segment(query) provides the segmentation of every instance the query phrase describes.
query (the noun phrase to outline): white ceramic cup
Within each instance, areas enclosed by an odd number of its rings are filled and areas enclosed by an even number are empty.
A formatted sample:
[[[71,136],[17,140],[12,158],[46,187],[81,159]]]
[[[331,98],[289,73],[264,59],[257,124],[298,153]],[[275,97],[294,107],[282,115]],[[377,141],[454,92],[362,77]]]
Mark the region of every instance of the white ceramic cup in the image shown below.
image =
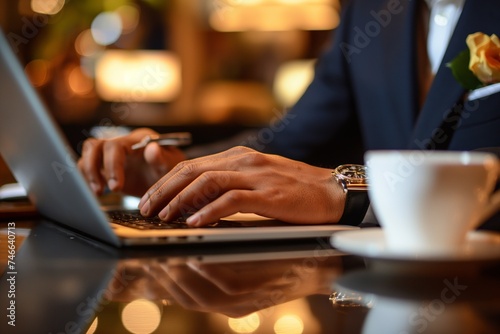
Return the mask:
[[[495,155],[481,152],[416,151],[370,151],[365,154],[369,184],[369,194],[373,210],[383,229],[388,248],[392,251],[416,254],[445,254],[457,252],[464,243],[468,232],[475,228],[498,209],[500,202],[500,192],[492,194],[499,172],[500,164]]]

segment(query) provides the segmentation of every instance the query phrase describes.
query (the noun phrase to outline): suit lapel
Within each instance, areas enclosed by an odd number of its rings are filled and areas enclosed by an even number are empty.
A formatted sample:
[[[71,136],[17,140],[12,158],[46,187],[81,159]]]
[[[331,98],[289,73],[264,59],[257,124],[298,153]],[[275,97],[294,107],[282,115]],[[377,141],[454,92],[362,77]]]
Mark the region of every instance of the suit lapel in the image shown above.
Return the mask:
[[[500,33],[499,28],[500,18],[498,12],[494,9],[500,9],[498,0],[485,0],[481,1],[471,0],[467,0],[464,5],[463,11],[451,39],[439,70],[436,75],[418,119],[411,141],[409,144],[411,148],[423,148],[423,143],[428,144],[432,147],[432,139],[446,121],[449,114],[457,104],[461,102],[466,91],[459,85],[453,76],[450,69],[446,67],[446,63],[448,63],[462,51],[468,48],[465,42],[468,35],[475,32],[483,32],[487,34]]]

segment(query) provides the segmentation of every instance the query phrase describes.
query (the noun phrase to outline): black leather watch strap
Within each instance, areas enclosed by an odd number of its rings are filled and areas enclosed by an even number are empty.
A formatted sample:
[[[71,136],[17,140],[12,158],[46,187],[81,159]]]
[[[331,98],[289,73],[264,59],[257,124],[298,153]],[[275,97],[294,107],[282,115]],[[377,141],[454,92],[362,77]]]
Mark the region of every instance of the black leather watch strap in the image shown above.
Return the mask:
[[[349,189],[346,194],[346,201],[343,214],[340,220],[339,219],[339,224],[348,225],[359,225],[362,221],[368,209],[370,203],[366,189]]]
[[[333,177],[342,188],[346,196],[346,200],[343,214],[339,222],[340,224],[349,225],[359,225],[362,221],[368,209],[370,203],[368,196],[368,180],[365,166],[354,164],[345,164],[339,166],[334,170],[332,172]]]

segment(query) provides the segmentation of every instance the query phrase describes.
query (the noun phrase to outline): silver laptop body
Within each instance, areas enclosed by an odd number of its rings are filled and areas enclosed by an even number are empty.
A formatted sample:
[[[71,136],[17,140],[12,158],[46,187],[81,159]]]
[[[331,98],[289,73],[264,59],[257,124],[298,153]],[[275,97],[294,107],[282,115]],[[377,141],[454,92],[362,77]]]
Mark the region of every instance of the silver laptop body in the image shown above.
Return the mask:
[[[349,226],[333,225],[291,225],[269,226],[269,220],[264,226],[252,227],[197,228],[172,230],[139,230],[110,223],[98,200],[92,193],[76,165],[75,153],[70,147],[28,80],[4,33],[0,29],[0,152],[16,179],[26,190],[31,201],[43,216],[81,233],[115,246],[130,245],[195,243],[206,242],[224,242],[325,237],[329,237],[333,232],[353,228]]]

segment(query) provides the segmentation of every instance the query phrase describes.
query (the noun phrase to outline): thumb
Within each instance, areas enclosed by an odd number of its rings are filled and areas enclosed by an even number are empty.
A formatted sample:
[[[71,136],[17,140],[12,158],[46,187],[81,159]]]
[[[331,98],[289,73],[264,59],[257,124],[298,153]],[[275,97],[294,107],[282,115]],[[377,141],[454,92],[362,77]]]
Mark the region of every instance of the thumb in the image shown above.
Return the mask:
[[[147,164],[157,173],[159,177],[165,174],[179,162],[185,160],[185,156],[182,151],[174,147],[170,146],[166,147],[162,147],[156,143],[150,143],[145,147],[144,152],[144,158]]]

